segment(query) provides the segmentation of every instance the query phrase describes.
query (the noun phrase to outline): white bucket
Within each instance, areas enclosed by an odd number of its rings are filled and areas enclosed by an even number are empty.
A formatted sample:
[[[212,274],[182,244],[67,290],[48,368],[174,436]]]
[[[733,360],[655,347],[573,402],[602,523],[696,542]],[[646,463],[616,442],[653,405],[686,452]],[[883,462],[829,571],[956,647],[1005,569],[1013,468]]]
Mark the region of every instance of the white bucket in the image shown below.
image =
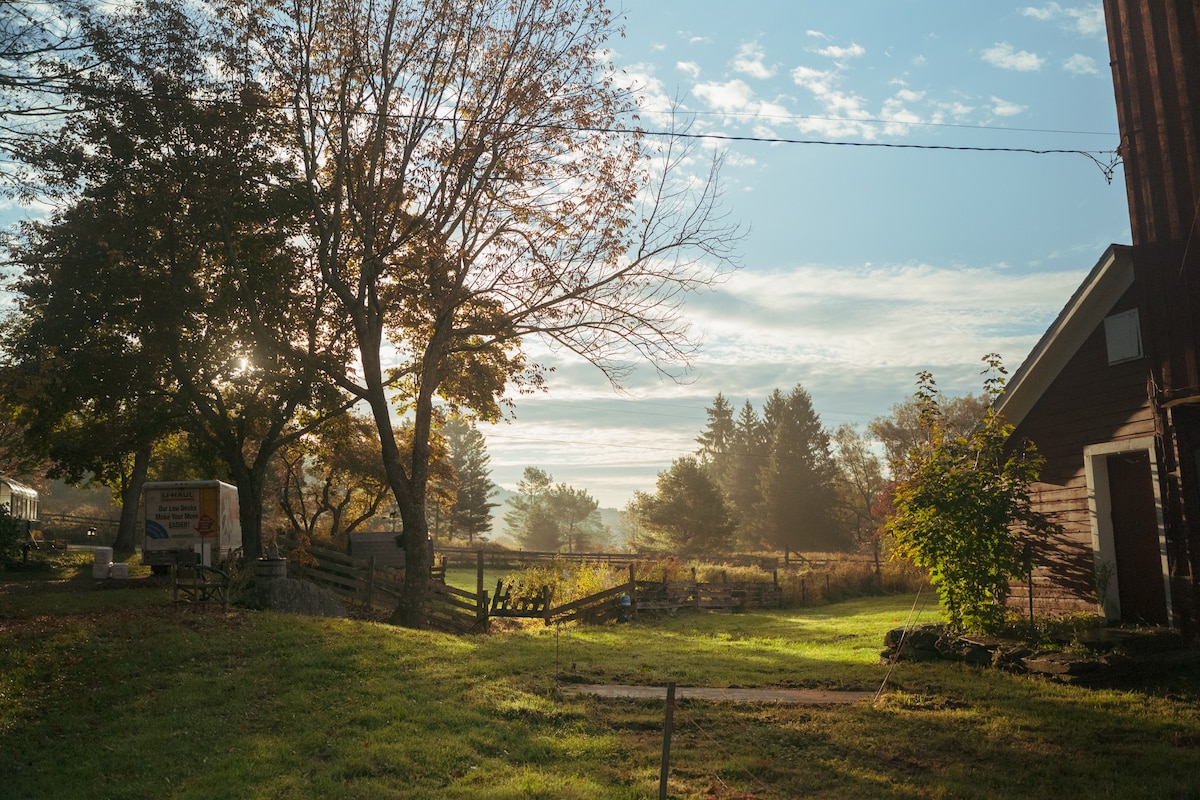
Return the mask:
[[[93,564],[92,573],[94,579],[101,580],[108,578],[112,566],[111,562],[107,563],[100,563],[98,562]]]
[[[111,564],[113,559],[113,547],[94,547],[94,562],[97,566],[102,564],[106,566]]]
[[[128,564],[122,562],[112,563],[110,570],[109,578],[116,579],[128,579]]]

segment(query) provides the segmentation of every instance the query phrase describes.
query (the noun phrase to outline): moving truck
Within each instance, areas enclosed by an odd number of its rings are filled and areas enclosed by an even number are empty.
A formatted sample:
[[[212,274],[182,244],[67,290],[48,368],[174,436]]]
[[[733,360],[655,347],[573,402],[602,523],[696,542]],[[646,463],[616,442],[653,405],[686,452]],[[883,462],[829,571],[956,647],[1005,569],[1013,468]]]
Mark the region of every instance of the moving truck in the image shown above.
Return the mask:
[[[242,542],[237,487],[215,480],[203,481],[147,482],[143,487],[144,540],[142,550],[142,562],[161,572],[173,564],[185,561],[215,567],[241,549]]]

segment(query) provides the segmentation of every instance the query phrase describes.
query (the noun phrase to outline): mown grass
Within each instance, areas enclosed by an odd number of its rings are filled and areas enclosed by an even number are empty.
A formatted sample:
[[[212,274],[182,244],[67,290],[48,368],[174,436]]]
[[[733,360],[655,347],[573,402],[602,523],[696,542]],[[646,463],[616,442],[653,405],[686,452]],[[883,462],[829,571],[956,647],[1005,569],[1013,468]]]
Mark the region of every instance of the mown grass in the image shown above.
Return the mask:
[[[907,618],[912,598],[869,598],[807,610],[737,615],[688,615],[594,628],[517,627],[491,635],[459,638],[368,623],[235,610],[227,614],[170,606],[165,588],[39,592],[7,583],[0,588],[0,798],[643,798],[656,796],[663,723],[663,703],[565,697],[558,691],[560,680],[725,686],[788,686],[877,689],[886,675],[877,658],[883,633]],[[1200,763],[1200,693],[1194,676],[1135,691],[1094,691],[957,665],[905,664],[894,669],[880,703],[830,707],[679,703],[669,793],[676,798],[793,798],[1190,797]]]

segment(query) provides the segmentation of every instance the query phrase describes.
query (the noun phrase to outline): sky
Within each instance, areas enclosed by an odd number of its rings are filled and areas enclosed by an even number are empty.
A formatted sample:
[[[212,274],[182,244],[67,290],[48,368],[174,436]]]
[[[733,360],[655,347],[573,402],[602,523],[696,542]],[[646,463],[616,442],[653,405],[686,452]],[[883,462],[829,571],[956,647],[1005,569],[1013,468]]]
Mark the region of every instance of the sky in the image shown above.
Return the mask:
[[[613,0],[626,34],[611,41],[611,59],[642,102],[642,125],[661,130],[672,102],[691,119],[691,132],[761,141],[706,140],[703,146],[725,150],[724,208],[746,233],[736,248],[739,268],[718,285],[689,298],[684,312],[701,346],[685,381],[667,380],[646,364],[615,389],[595,368],[528,342],[530,356],[554,369],[545,392],[517,396],[508,420],[483,427],[495,483],[512,490],[530,465],[595,496],[603,507],[620,508],[638,491],[653,491],[656,478],[678,457],[695,452],[708,408],[719,391],[738,409],[748,399],[757,409],[772,391],[804,386],[827,429],[848,423],[863,427],[912,395],[916,372],[928,369],[949,396],[981,390],[981,356],[997,351],[1014,372],[1110,242],[1130,242],[1124,175],[1119,164],[1108,181],[1104,170],[1119,142],[1101,3],[988,0]],[[4,205],[3,215],[36,216],[41,210]],[[1021,150],[1089,151],[1099,162],[1078,153],[1032,154]]]
[[[737,247],[739,268],[718,286],[690,298],[684,311],[702,345],[684,382],[665,380],[653,368],[641,367],[616,390],[594,368],[531,345],[533,355],[556,368],[545,392],[517,397],[509,420],[483,428],[494,481],[511,490],[529,465],[590,493],[605,507],[622,507],[638,490],[653,491],[657,474],[697,448],[695,440],[718,391],[738,408],[748,399],[758,408],[772,390],[804,385],[824,426],[865,425],[912,395],[916,372],[929,369],[948,396],[981,391],[981,356],[997,351],[1014,372],[1110,242],[1130,242],[1123,171],[1105,175],[1119,141],[1101,3],[934,0],[623,0],[625,37],[611,41],[614,62],[642,99],[644,127],[654,129],[673,100],[693,119],[692,133],[838,144],[708,141],[727,152],[722,180],[726,211],[748,231]],[[1088,151],[1101,163],[1079,153],[983,152],[966,148]],[[853,143],[910,147],[856,147]]]

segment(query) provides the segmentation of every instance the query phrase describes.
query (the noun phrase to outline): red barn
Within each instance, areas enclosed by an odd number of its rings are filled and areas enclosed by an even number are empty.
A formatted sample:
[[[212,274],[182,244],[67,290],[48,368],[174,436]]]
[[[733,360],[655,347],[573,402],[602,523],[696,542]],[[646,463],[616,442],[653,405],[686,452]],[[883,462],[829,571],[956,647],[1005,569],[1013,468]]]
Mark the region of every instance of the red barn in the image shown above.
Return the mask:
[[[1020,436],[1033,439],[1047,460],[1036,502],[1063,524],[1064,536],[1042,550],[1034,583],[1035,603],[1057,610],[1102,607],[1114,621],[1175,625],[1194,637],[1200,633],[1200,583],[1196,579],[1200,558],[1200,130],[1200,4],[1194,0],[1104,0],[1134,245],[1110,247],[1011,381],[999,405]]]

